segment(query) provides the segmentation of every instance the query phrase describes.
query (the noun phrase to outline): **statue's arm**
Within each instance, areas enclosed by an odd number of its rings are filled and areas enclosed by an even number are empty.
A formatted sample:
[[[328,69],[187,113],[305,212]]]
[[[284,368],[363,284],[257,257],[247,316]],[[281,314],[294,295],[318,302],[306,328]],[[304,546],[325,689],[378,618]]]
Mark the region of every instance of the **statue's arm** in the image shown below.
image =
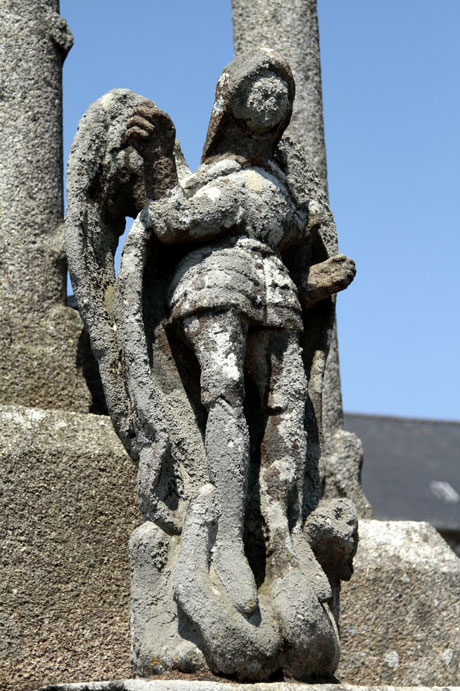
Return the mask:
[[[153,103],[145,101],[135,108],[127,124],[125,141],[136,149],[143,159],[146,192],[148,200],[148,224],[159,240],[165,244],[184,243],[214,238],[225,233],[239,221],[239,200],[241,196],[236,189],[237,185],[226,176],[211,180],[206,183],[196,181],[196,190],[190,184],[185,191],[179,183],[174,153],[175,129],[171,119],[167,114],[157,109]]]
[[[305,308],[310,307],[316,303],[329,297],[347,288],[353,280],[356,273],[355,262],[350,258],[342,254],[337,254],[324,261],[310,266],[304,282],[300,291],[301,300]]]
[[[149,217],[153,231],[159,240],[165,244],[182,243],[211,239],[227,234],[230,229],[239,223],[241,214],[238,191],[235,185],[226,178],[222,177],[207,184],[194,194],[189,197],[179,185],[175,188],[171,196],[157,201],[149,202]]]
[[[356,274],[355,261],[343,254],[336,254],[323,261],[308,266],[299,286],[299,294],[304,308],[308,308],[321,301],[347,288],[353,280]],[[309,243],[321,242],[321,236],[317,229],[330,221],[329,214],[326,215],[323,206],[314,201],[309,203],[309,216],[306,233]]]

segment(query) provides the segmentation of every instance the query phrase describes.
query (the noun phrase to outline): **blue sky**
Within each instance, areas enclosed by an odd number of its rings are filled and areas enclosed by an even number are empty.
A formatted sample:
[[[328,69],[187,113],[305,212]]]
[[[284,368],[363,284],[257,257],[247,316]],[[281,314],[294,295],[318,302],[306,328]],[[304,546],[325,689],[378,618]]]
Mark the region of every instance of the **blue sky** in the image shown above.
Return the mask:
[[[457,285],[460,272],[459,212],[460,112],[460,43],[458,39],[460,1],[454,0],[318,0],[330,200],[337,224],[341,251],[357,260],[358,274],[354,284],[339,297],[338,316],[344,406],[347,411],[460,420],[459,316]],[[64,68],[64,154],[66,158],[79,119],[90,103],[112,88],[124,86],[150,98],[171,115],[190,167],[198,166],[218,75],[233,56],[230,0],[135,0],[61,0],[61,10],[76,38]]]

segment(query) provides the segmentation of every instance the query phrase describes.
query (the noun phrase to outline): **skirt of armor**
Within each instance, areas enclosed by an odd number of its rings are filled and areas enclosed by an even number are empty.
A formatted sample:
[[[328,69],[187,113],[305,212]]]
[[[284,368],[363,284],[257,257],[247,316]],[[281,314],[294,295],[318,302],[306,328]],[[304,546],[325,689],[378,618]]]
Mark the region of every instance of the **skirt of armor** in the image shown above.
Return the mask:
[[[238,237],[229,241],[203,247],[188,254],[178,265],[169,293],[169,302],[172,319],[183,319],[199,312],[216,311],[227,309],[233,309],[246,316],[250,323],[269,327],[284,328],[298,331],[302,330],[302,321],[301,310],[296,287],[282,261],[271,248],[257,240],[245,237]]]

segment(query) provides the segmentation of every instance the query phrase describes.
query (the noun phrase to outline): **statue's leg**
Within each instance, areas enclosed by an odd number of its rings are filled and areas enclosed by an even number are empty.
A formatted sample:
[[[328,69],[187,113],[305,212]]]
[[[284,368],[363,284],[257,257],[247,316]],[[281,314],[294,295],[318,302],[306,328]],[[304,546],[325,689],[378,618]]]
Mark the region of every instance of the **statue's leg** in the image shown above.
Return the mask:
[[[218,516],[218,524],[212,562],[216,574],[230,596],[236,608],[243,613],[250,614],[257,607],[257,593],[254,577],[244,553],[243,538],[243,527],[249,458],[249,435],[243,409],[244,391],[244,379],[243,370],[246,346],[247,324],[239,315],[231,311],[193,316],[184,320],[185,333],[197,357],[201,370],[201,393],[202,401],[208,411],[205,438],[205,445],[211,482],[215,485]]]
[[[307,384],[297,333],[285,330],[269,330],[260,345],[266,350],[264,356],[268,365],[268,373],[267,420],[261,450],[260,487],[261,511],[268,530],[269,550],[271,556],[271,566],[276,570],[277,575],[299,565],[291,539],[291,531],[299,523],[300,509],[303,500],[300,495],[306,460],[307,444],[304,421]]]

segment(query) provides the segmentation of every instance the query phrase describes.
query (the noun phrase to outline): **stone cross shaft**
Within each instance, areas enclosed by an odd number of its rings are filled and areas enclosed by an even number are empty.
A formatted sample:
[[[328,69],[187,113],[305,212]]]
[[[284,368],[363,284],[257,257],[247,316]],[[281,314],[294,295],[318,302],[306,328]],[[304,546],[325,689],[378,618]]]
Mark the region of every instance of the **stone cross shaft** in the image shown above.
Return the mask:
[[[65,302],[65,270],[62,226],[63,218],[62,148],[62,98],[61,75],[63,61],[72,44],[72,36],[59,12],[59,0],[23,0],[19,3],[5,0],[0,5],[0,68],[2,76],[1,90],[0,125],[1,130],[0,149],[1,172],[0,177],[0,249],[2,261],[0,300],[2,305],[14,302],[21,318],[32,328],[52,305]]]
[[[81,336],[82,325],[77,312],[66,307],[66,278],[67,266],[64,247],[62,139],[62,65],[74,39],[65,21],[59,14],[59,0],[2,0],[0,8],[0,325],[2,336],[0,347],[0,392],[2,403],[88,412],[92,400],[82,370],[86,364],[85,339]]]

